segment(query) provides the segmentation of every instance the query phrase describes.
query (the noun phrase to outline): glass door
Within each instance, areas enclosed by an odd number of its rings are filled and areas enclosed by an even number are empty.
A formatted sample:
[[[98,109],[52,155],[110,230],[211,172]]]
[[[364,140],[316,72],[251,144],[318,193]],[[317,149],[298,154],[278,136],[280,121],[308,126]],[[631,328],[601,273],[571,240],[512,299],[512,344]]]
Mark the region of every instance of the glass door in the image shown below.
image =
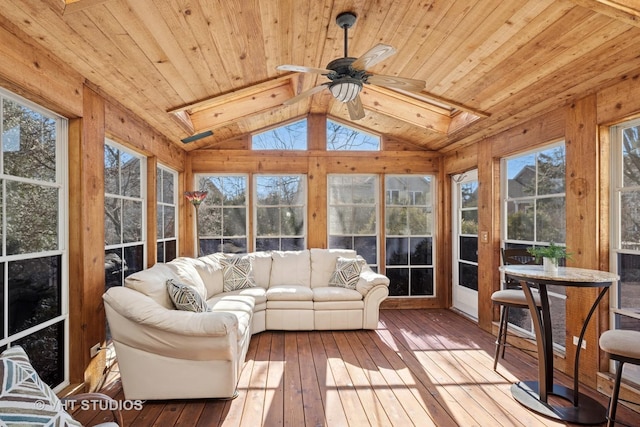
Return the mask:
[[[454,308],[475,319],[478,315],[478,259],[477,255],[478,241],[478,189],[477,170],[474,170],[452,177],[452,240],[453,244],[452,281],[452,300]]]

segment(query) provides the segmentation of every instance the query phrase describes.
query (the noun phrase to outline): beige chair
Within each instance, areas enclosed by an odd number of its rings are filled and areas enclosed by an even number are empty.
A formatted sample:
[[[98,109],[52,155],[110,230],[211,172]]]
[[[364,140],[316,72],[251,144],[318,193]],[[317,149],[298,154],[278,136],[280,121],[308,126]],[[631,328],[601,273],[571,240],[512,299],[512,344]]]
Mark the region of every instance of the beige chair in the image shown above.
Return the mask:
[[[499,328],[497,335],[493,369],[496,370],[498,361],[500,354],[504,360],[505,350],[507,343],[507,338],[509,315],[509,308],[517,308],[528,309],[528,304],[525,294],[520,285],[509,280],[507,282],[507,289],[502,289],[493,293],[491,298],[494,304],[499,304],[501,310]],[[502,259],[504,265],[512,265],[539,264],[533,256],[524,249],[502,249]],[[538,309],[540,309],[540,296],[535,292],[533,295]]]
[[[607,413],[607,426],[615,426],[615,419],[623,368],[625,362],[640,365],[640,332],[632,330],[608,330],[603,333],[600,338],[599,343],[601,349],[610,355],[611,359],[618,362],[615,381]]]

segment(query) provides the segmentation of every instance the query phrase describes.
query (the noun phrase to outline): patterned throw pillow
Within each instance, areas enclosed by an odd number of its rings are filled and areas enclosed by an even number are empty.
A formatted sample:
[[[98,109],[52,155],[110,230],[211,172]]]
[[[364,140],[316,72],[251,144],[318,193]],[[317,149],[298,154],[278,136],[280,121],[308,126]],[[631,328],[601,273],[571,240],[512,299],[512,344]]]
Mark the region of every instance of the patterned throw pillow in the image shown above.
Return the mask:
[[[227,258],[223,258],[219,261],[223,267],[223,291],[226,292],[253,287],[256,286],[252,276],[252,268],[250,260],[248,257],[231,257]]]
[[[360,274],[365,263],[365,260],[361,258],[354,258],[356,259],[348,258],[338,257],[336,261],[336,269],[333,273],[329,281],[329,286],[343,287],[349,289],[355,289],[359,279]]]
[[[32,366],[24,350],[18,345],[5,350],[1,355],[0,372],[2,379],[0,394],[0,425],[82,426],[79,422],[75,421],[64,409],[60,400],[47,384],[42,381]]]
[[[205,300],[202,297],[195,289],[182,283],[177,282],[170,278],[166,283],[169,295],[175,306],[179,310],[197,312],[205,312],[209,310]]]

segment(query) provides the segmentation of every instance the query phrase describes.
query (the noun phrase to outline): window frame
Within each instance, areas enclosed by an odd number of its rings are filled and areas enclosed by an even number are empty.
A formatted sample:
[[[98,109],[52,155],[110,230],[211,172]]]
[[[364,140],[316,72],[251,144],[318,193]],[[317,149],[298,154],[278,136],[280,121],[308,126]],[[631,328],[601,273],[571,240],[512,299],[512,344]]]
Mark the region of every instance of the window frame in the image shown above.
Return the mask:
[[[380,241],[383,235],[382,228],[380,228],[380,222],[382,218],[381,213],[381,207],[380,200],[381,194],[380,190],[381,186],[381,174],[354,174],[328,173],[326,177],[327,183],[327,211],[327,245],[328,249],[335,248],[331,246],[331,210],[332,206],[330,192],[332,187],[330,186],[331,177],[368,177],[373,178],[375,182],[374,187],[374,193],[375,199],[374,203],[366,204],[348,204],[353,207],[362,206],[374,207],[376,219],[375,233],[373,235],[367,234],[358,235],[352,234],[339,235],[345,237],[349,236],[353,240],[356,236],[375,237],[376,241],[376,258],[377,262],[368,264],[373,270],[377,269],[382,265],[381,262]],[[346,204],[335,206],[345,206]]]
[[[0,152],[0,174],[2,186],[2,203],[0,207],[3,213],[1,225],[5,231],[7,219],[5,213],[6,205],[4,201],[7,180],[37,185],[58,189],[58,225],[57,229],[58,239],[57,249],[30,253],[6,255],[6,243],[7,233],[2,233],[2,250],[0,254],[0,262],[4,267],[0,274],[3,274],[3,303],[4,329],[0,338],[0,347],[10,346],[17,341],[39,332],[58,323],[62,323],[63,338],[61,343],[62,361],[63,370],[61,383],[51,385],[54,392],[59,392],[70,384],[69,377],[70,362],[69,347],[69,247],[69,222],[68,131],[69,127],[68,119],[52,111],[0,87],[0,135],[3,135],[4,110],[3,105],[5,99],[18,104],[55,121],[56,134],[55,139],[56,164],[55,181],[50,182],[4,174],[4,146]],[[57,316],[10,335],[9,330],[9,276],[8,262],[53,257],[60,256],[60,312]]]
[[[620,199],[619,195],[627,191],[634,190],[640,190],[640,185],[628,187],[624,187],[623,177],[624,167],[622,153],[622,139],[620,136],[625,129],[636,127],[640,127],[640,118],[614,125],[610,129],[611,147],[610,204],[610,270],[617,274],[621,274],[618,270],[618,260],[617,258],[619,254],[640,255],[640,250],[636,251],[622,248],[621,223],[620,216],[621,212]],[[616,328],[618,324],[616,315],[628,316],[635,319],[640,320],[640,314],[634,313],[619,307],[620,295],[620,280],[610,287],[610,318],[612,327]]]
[[[339,120],[332,118],[327,117],[325,127],[327,140],[325,144],[325,148],[327,152],[336,153],[368,152],[369,153],[382,152],[382,139],[380,135],[362,129],[352,124],[348,124]],[[372,138],[376,138],[378,142],[378,145],[376,149],[361,149],[357,150],[351,149],[345,149],[329,148],[328,143],[329,145],[328,137],[329,139],[329,129],[328,129],[330,122],[365,135]]]
[[[390,295],[389,298],[438,298],[437,285],[437,251],[434,249],[437,248],[437,195],[437,175],[432,173],[418,174],[382,174],[381,176],[384,187],[384,193],[385,199],[382,208],[384,212],[384,224],[381,225],[380,234],[384,235],[385,257],[388,255],[387,239],[392,238],[431,238],[431,264],[412,264],[408,252],[408,263],[405,265],[388,265],[385,258],[384,263],[385,273],[389,270],[407,268],[411,273],[412,267],[431,270],[433,294],[412,294],[411,289],[411,276],[409,276],[408,291],[408,295]],[[387,234],[388,207],[398,207],[400,206],[424,206],[431,215],[431,223],[430,234],[419,235],[415,234],[398,235],[396,234]],[[430,198],[425,197],[425,204],[421,205],[409,204],[411,205],[390,204],[389,196],[396,192],[400,195],[401,190],[389,188],[387,184],[389,178],[404,178],[429,178],[429,184],[431,187]],[[407,191],[411,195],[411,199],[414,204],[417,191]]]
[[[116,244],[105,245],[105,252],[120,248],[124,252],[126,248],[142,246],[142,268],[147,267],[147,255],[148,251],[147,244],[147,224],[148,220],[147,211],[147,199],[148,201],[147,188],[148,184],[147,177],[147,158],[143,155],[123,145],[108,137],[105,137],[104,146],[109,145],[119,150],[119,152],[124,153],[136,158],[140,161],[140,195],[138,198],[130,196],[124,196],[120,194],[107,193],[106,186],[104,191],[105,203],[105,207],[107,198],[119,199],[123,201],[129,200],[134,201],[139,201],[141,204],[141,236],[140,240],[133,242],[124,242],[123,236],[124,232],[124,226],[120,231],[120,243]],[[127,273],[123,271],[121,279],[123,285],[125,278],[136,271],[131,271]],[[125,256],[122,261],[126,261]]]
[[[270,152],[277,151],[294,152],[307,151],[309,146],[308,131],[309,124],[306,117],[302,117],[285,122],[282,122],[277,125],[262,129],[262,130],[251,133],[249,142],[251,151],[263,151]],[[281,148],[283,147],[275,148],[256,148],[254,145],[254,138],[270,132],[275,132],[280,129],[302,122],[304,122],[305,129],[304,134],[304,148]]]
[[[301,249],[305,249],[307,244],[308,232],[307,212],[308,206],[308,183],[306,174],[269,173],[267,174],[252,174],[252,186],[249,190],[252,200],[252,218],[248,220],[254,224],[252,234],[252,241],[254,250],[258,250],[258,238],[263,236],[258,236],[258,209],[261,207],[283,208],[288,206],[297,207],[302,207],[303,211],[303,219],[302,235],[296,236],[290,236],[281,234],[270,237],[279,239],[279,250],[282,250],[282,238],[302,238],[303,244]],[[275,178],[286,177],[296,177],[300,178],[300,183],[303,188],[304,193],[303,204],[299,205],[259,205],[258,198],[258,180],[262,177],[271,177]]]
[[[178,179],[179,175],[178,172],[168,167],[158,163],[156,167],[156,171],[161,171],[163,175],[167,173],[173,178],[173,204],[167,203],[163,201],[161,195],[156,192],[156,215],[159,216],[161,206],[163,213],[166,206],[170,206],[174,208],[174,236],[170,238],[165,237],[164,228],[164,213],[161,214],[163,219],[162,224],[162,237],[158,236],[159,229],[156,233],[156,248],[159,243],[163,243],[163,247],[165,246],[166,242],[175,241],[176,255],[179,254],[179,241],[178,237],[179,227],[179,212],[178,205],[179,201],[178,194]],[[168,262],[165,255],[163,257],[164,262]],[[158,254],[156,252],[156,262],[158,258]],[[159,188],[164,188],[161,184]]]
[[[200,190],[207,191],[207,188],[204,187],[202,181],[210,177],[228,178],[235,177],[242,177],[245,181],[245,202],[244,206],[245,212],[245,235],[228,237],[224,235],[224,225],[222,225],[222,235],[212,237],[212,239],[219,239],[223,241],[226,239],[236,239],[244,237],[245,241],[246,252],[251,251],[251,228],[250,207],[252,190],[251,186],[252,182],[250,173],[198,173],[194,175],[194,188],[199,188]],[[210,200],[211,194],[208,195],[201,204],[206,205],[210,205]],[[197,234],[199,232],[194,228],[194,236],[196,240],[200,238]],[[203,220],[207,217],[200,212],[200,219]],[[224,252],[223,248],[219,248],[213,253],[220,252]],[[203,247],[202,242],[200,242],[200,246]],[[207,254],[201,249],[205,255]]]
[[[511,200],[532,200],[537,201],[543,199],[557,198],[562,197],[565,202],[565,218],[566,216],[566,141],[562,139],[550,143],[537,146],[533,149],[520,152],[500,158],[500,225],[501,249],[509,246],[507,245],[525,245],[529,246],[540,245],[547,245],[551,242],[543,241],[537,241],[536,222],[537,224],[537,212],[534,213],[534,218],[533,222],[534,230],[533,240],[522,240],[508,239],[508,205]],[[508,193],[508,183],[509,179],[507,171],[507,161],[536,154],[559,147],[564,145],[565,151],[565,191],[561,193],[557,193],[541,195],[537,194],[537,176],[538,172],[536,168],[536,194],[515,198],[509,198]],[[548,292],[549,298],[557,299],[562,301],[566,308],[566,295],[558,293],[553,291],[553,287],[549,287]],[[524,329],[513,323],[509,322],[509,325],[522,333],[532,337],[534,334],[532,324],[530,329]],[[566,346],[554,341],[553,345],[554,349],[560,352],[566,352]],[[501,273],[501,288],[504,289],[506,284],[503,273]],[[554,242],[563,246],[566,242]],[[566,326],[566,309],[565,310],[565,316],[563,320]],[[565,236],[566,234],[566,222],[565,224]],[[538,292],[534,288],[533,292]]]

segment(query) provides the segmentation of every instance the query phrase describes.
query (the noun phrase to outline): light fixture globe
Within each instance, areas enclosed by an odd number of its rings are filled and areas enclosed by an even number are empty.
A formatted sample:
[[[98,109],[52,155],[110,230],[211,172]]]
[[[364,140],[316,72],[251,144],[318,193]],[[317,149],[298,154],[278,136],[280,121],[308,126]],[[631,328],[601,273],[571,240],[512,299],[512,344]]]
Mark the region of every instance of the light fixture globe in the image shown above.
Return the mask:
[[[347,77],[345,77],[338,81],[334,81],[329,88],[334,97],[341,102],[346,103],[354,100],[358,95],[362,89],[362,82],[359,80]]]

